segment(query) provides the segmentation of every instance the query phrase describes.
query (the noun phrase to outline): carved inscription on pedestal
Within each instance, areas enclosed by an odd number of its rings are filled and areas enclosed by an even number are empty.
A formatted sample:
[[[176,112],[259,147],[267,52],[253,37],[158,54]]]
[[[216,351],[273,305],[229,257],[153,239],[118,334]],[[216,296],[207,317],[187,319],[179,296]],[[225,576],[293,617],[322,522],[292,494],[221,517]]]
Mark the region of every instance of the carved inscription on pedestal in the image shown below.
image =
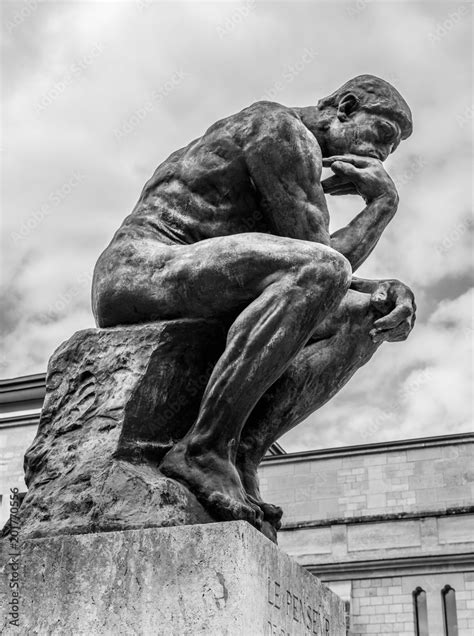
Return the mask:
[[[330,636],[330,622],[321,605],[317,607],[313,606],[308,598],[298,595],[275,580],[268,578],[268,603],[271,607],[271,617],[266,624],[266,635],[271,636],[289,636],[296,631],[299,633],[317,636]],[[294,629],[289,630],[289,624],[293,624]]]

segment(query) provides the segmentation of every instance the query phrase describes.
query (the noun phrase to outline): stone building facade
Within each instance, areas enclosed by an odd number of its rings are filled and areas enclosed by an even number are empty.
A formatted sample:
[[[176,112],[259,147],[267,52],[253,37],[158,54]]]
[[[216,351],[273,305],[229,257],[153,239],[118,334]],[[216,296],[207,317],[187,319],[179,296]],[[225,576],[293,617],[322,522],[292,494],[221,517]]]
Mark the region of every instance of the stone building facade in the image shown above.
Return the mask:
[[[324,581],[347,602],[350,618],[350,635],[389,634],[400,636],[473,636],[474,627],[474,434],[465,434],[341,448],[268,457],[260,469],[264,499],[280,505],[285,509],[284,525],[280,535],[280,547]]]
[[[262,464],[260,471],[263,497],[285,509],[284,524],[279,536],[280,547],[325,582],[346,601],[348,634],[356,636],[364,634],[408,636],[473,636],[474,630],[474,433],[286,454],[277,445]],[[39,375],[0,381],[0,474],[1,492],[0,523],[8,520],[9,488],[17,487],[24,492],[22,460],[24,452],[34,438],[44,394],[44,375]]]

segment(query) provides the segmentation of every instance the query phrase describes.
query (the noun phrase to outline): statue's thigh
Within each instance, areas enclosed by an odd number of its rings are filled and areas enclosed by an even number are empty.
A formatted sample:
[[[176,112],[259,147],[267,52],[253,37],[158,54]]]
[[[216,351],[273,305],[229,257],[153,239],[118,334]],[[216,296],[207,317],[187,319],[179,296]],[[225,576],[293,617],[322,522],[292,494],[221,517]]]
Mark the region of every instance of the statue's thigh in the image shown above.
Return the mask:
[[[97,322],[101,327],[164,319],[207,317],[231,317],[245,308],[269,286],[281,282],[283,295],[294,278],[296,286],[299,271],[306,266],[330,268],[336,252],[320,244],[261,233],[245,233],[203,240],[193,244],[171,246],[149,240],[128,242],[125,248],[119,245],[104,253],[97,266],[94,287],[94,305]]]
[[[240,309],[260,295],[269,284],[283,280],[288,273],[296,270],[299,263],[303,264],[319,256],[318,252],[329,249],[318,244],[265,234],[255,233],[247,233],[209,239],[194,244],[173,248],[173,255],[168,261],[165,268],[155,274],[155,284],[176,299],[176,311],[180,307],[190,315],[215,315]]]

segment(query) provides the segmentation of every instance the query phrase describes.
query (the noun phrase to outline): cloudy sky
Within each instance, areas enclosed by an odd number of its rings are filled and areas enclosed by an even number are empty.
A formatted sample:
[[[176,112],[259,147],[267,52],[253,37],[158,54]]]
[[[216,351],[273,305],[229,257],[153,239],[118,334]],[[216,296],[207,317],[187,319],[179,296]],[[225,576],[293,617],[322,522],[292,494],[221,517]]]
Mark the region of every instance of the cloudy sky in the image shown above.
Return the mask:
[[[405,97],[414,112],[415,132],[386,164],[402,196],[399,210],[375,252],[358,273],[371,278],[397,277],[415,290],[419,309],[417,326],[406,343],[385,344],[371,361],[333,401],[280,441],[288,451],[462,432],[472,429],[472,167],[472,22],[470,5],[461,3],[357,1],[353,2],[269,2],[250,0],[240,3],[169,3],[153,1],[66,2],[28,1],[3,2],[2,221],[2,264],[0,378],[43,372],[52,351],[75,331],[93,325],[90,304],[90,277],[97,257],[134,204],[145,181],[166,155],[200,135],[211,123],[258,100],[267,98],[288,105],[310,105],[356,74],[371,73],[392,81]],[[329,200],[335,229],[361,210],[360,199]]]

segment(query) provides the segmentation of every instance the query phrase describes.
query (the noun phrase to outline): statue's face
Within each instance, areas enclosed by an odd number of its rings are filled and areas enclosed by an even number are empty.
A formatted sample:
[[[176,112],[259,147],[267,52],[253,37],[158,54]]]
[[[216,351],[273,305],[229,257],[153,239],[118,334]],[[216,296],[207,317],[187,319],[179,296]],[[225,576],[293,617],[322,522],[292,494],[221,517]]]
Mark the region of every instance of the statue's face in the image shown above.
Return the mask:
[[[351,154],[374,157],[383,161],[396,149],[401,139],[401,130],[397,123],[383,116],[360,110],[347,117],[335,117],[329,129],[326,140],[326,148],[330,155]]]

